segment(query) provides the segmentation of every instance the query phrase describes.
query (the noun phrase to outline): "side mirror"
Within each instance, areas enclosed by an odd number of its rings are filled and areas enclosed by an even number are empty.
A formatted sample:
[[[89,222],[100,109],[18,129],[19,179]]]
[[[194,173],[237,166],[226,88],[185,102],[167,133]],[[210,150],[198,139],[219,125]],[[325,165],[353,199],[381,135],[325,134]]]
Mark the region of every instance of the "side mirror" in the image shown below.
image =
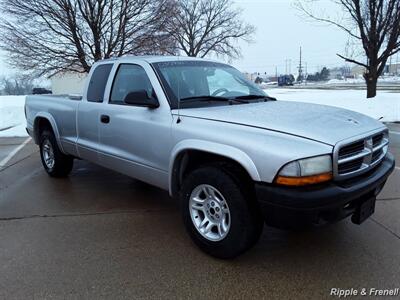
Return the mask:
[[[149,97],[146,91],[147,90],[136,90],[138,91],[133,91],[129,93],[125,96],[124,101],[127,104],[146,107],[152,108],[156,108],[159,107],[159,103],[157,99],[154,97]]]

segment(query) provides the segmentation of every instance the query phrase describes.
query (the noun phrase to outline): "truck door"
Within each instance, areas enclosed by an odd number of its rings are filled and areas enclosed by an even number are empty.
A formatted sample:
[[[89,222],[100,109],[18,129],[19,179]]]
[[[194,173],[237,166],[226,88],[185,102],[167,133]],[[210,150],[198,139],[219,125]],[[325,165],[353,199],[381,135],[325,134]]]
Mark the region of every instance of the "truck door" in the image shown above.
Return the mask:
[[[99,133],[100,113],[100,109],[104,99],[104,95],[107,83],[113,64],[111,63],[97,65],[89,74],[90,80],[86,89],[87,90],[86,97],[83,98],[79,105],[77,113],[77,150],[80,157],[93,162],[98,162]]]
[[[148,64],[143,62],[135,63],[120,63],[115,69],[114,79],[106,100],[99,115],[104,119],[100,126],[99,164],[118,171],[141,180],[163,188],[168,188],[168,179],[169,157],[171,150],[171,132],[172,116],[161,87],[154,72]],[[147,92],[148,97],[157,98],[160,105],[157,109],[143,106],[125,103],[124,99],[131,92]]]

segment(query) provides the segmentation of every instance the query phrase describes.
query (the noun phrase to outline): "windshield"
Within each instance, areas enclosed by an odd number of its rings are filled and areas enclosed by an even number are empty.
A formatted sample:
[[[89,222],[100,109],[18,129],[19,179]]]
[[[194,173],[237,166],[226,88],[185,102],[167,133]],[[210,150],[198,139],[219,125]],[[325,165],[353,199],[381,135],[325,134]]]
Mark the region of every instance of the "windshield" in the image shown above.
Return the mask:
[[[267,95],[263,91],[254,84],[245,78],[242,73],[231,66],[219,63],[200,61],[173,61],[169,62],[161,62],[153,64],[163,84],[171,104],[171,108],[177,108],[180,100],[180,107],[185,108],[187,103],[193,103],[193,99],[199,98],[212,99],[223,98],[232,99],[237,97],[256,96],[262,97]],[[206,105],[221,105],[221,101],[207,101]]]

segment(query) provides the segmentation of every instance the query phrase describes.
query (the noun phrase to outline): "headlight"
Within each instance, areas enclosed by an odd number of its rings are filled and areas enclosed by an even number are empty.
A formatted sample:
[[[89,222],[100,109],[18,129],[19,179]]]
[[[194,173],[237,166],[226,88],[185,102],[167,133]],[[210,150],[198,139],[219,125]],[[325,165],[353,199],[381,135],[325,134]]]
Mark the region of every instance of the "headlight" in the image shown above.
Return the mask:
[[[280,171],[276,179],[276,183],[284,185],[297,186],[312,184],[328,181],[332,179],[332,159],[330,155],[324,155],[315,157],[303,159],[291,162],[285,165]]]

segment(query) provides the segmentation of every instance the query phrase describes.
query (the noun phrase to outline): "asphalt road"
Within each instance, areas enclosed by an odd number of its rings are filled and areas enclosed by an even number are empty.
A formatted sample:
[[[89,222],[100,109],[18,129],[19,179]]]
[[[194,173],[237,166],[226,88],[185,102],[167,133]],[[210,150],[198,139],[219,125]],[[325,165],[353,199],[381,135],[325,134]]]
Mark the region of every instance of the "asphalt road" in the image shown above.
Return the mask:
[[[330,288],[400,288],[400,167],[395,169],[377,203],[376,213],[359,227],[346,220],[325,228],[302,232],[288,232],[266,227],[259,243],[252,250],[235,260],[223,261],[209,257],[196,248],[185,232],[176,203],[163,191],[127,177],[82,161],[77,161],[70,177],[66,179],[50,179],[42,169],[36,146],[30,142],[0,168],[0,299],[53,299],[188,298],[200,299],[205,298],[253,298],[306,299],[329,298]],[[5,157],[27,139],[0,139],[0,163]],[[400,163],[400,125],[391,125],[391,130],[399,132],[391,134],[391,151]]]

